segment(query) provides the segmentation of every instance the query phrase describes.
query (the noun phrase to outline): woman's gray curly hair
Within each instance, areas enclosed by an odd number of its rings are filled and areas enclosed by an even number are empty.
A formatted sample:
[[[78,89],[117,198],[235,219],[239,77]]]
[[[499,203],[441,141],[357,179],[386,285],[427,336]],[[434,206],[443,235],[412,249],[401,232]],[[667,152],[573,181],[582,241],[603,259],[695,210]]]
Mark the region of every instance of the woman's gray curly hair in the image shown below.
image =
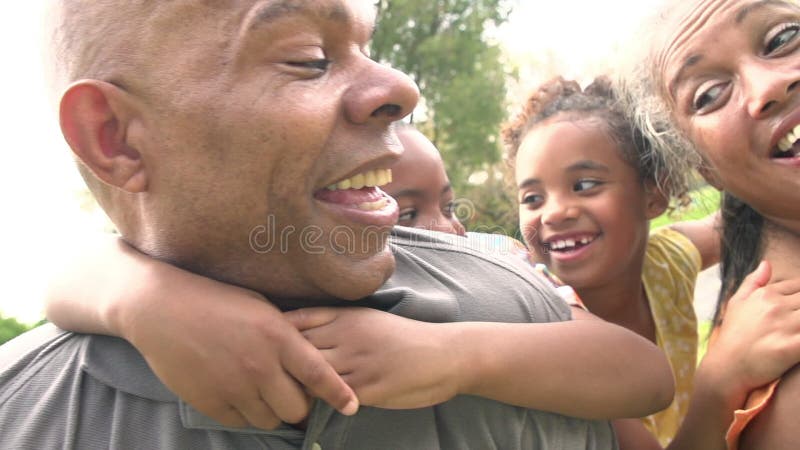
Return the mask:
[[[660,60],[664,46],[675,28],[676,21],[682,17],[678,12],[686,10],[686,5],[692,3],[686,0],[664,0],[656,12],[642,23],[635,35],[635,39],[630,39],[631,45],[620,58],[615,80],[620,100],[632,124],[638,127],[651,144],[652,150],[664,163],[659,181],[664,184],[665,191],[686,192],[694,173],[693,169],[699,168],[703,160],[693,143],[688,138],[674,123],[669,101],[662,87],[664,83]]]

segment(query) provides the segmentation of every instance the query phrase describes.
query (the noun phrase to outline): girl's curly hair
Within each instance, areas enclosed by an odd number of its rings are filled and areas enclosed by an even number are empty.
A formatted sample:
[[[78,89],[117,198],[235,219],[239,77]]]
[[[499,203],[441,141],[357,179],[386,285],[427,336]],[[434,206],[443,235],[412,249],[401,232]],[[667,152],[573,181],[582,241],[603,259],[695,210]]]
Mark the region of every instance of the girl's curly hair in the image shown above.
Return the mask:
[[[504,158],[508,171],[509,180],[513,180],[517,153],[528,132],[541,122],[559,114],[565,114],[569,120],[599,119],[605,124],[611,137],[618,145],[623,159],[637,171],[641,181],[654,183],[667,197],[681,205],[687,202],[688,183],[687,178],[674,176],[672,168],[660,152],[654,151],[652,144],[639,127],[634,126],[625,113],[611,80],[605,76],[598,77],[583,90],[577,82],[565,79],[559,76],[544,83],[530,94],[521,111],[503,126],[501,133],[505,149]]]

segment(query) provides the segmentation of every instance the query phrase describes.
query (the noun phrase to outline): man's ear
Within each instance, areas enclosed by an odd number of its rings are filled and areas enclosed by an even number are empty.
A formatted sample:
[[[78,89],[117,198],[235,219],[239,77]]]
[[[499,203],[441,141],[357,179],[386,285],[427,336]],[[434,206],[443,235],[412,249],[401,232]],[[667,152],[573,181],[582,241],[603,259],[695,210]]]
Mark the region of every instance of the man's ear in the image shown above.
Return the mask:
[[[701,176],[712,186],[721,192],[723,190],[721,181],[718,176],[716,170],[708,165],[707,163],[703,163],[697,169]]]
[[[131,100],[125,92],[112,84],[96,80],[81,80],[71,85],[62,96],[60,107],[60,123],[63,135],[73,151],[88,168],[101,180],[106,183],[132,193],[144,192],[147,188],[147,175],[140,152],[127,143],[127,134],[133,108]]]
[[[664,213],[669,205],[669,201],[667,196],[654,182],[646,182],[644,188],[645,188],[646,202],[646,216],[648,220],[654,219]]]

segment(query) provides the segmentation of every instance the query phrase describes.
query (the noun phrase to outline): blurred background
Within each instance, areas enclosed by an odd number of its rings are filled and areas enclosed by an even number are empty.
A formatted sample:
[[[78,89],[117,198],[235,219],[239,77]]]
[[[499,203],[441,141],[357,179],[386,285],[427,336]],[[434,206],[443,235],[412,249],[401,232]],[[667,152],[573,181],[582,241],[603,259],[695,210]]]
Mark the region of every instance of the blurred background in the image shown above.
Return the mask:
[[[378,0],[379,21],[371,50],[374,58],[408,72],[419,84],[423,98],[411,120],[441,149],[456,195],[464,206],[457,213],[469,230],[491,231],[514,235],[517,231],[514,199],[505,188],[498,130],[507,116],[515,111],[531,89],[557,73],[585,84],[614,65],[609,55],[622,44],[638,21],[659,0],[569,0]],[[0,42],[5,63],[0,78],[3,108],[0,113],[5,158],[0,179],[5,213],[0,234],[0,276],[4,287],[0,300],[0,343],[4,333],[37,322],[42,317],[40,300],[51,268],[59,263],[60,249],[79,244],[84,237],[108,229],[108,223],[84,187],[61,136],[45,79],[43,16],[46,0],[7,3],[0,18]],[[713,193],[687,214],[705,215],[716,203]],[[659,223],[673,219],[665,217]]]

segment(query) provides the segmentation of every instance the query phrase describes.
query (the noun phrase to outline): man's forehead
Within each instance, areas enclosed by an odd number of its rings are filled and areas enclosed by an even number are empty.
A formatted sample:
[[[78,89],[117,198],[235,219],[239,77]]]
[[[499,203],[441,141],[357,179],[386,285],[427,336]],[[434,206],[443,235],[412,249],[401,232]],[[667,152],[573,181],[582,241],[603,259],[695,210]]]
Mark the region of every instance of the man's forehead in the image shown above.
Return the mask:
[[[376,9],[373,2],[366,0],[263,0],[255,3],[248,16],[248,28],[257,28],[286,17],[295,16],[306,16],[324,20],[349,24],[356,22],[366,22],[372,25],[376,17]]]

